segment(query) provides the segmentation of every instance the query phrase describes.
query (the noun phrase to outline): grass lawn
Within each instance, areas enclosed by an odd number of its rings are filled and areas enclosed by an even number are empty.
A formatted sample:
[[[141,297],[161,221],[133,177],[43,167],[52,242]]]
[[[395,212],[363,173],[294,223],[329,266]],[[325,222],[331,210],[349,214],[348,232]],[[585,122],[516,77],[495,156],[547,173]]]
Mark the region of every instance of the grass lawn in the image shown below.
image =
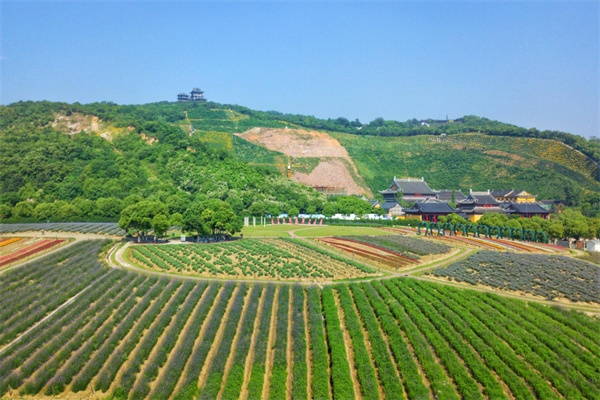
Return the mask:
[[[243,228],[241,233],[246,237],[290,237],[289,231],[295,231],[296,236],[305,237],[320,237],[346,235],[390,235],[390,232],[370,227],[329,226],[309,226],[286,224],[288,225],[268,225],[264,227],[258,226],[255,228],[251,226]]]

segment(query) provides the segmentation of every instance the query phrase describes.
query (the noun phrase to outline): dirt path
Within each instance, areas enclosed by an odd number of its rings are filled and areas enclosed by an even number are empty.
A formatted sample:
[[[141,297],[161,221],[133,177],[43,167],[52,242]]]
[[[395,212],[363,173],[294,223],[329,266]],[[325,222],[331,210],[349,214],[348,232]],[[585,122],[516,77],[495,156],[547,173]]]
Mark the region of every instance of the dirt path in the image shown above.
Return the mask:
[[[230,313],[239,291],[241,290],[241,285],[236,285],[226,309],[223,315],[218,329],[216,333],[210,349],[207,355],[198,380],[197,387],[202,389],[206,383],[212,362],[220,346]]]
[[[223,395],[225,389],[225,385],[235,358],[236,348],[242,329],[242,325],[247,314],[251,297],[252,290],[257,290],[256,286],[248,291],[245,297],[242,312],[239,319],[238,323],[236,327],[236,333],[232,341],[232,347],[225,364],[222,376],[221,386],[218,394],[216,399],[221,399]],[[262,298],[262,292],[261,295]]]
[[[196,303],[194,309],[188,318],[179,335],[179,340],[178,338],[177,343],[166,360],[163,366],[158,370],[157,375],[151,386],[151,390],[149,396],[154,399],[154,393],[157,384],[163,380],[164,376],[168,371],[166,370],[170,364],[171,366],[172,358],[178,354],[181,349],[183,345],[181,338],[185,337],[191,328],[190,325],[192,325],[195,315],[198,309],[199,305],[203,303],[208,295],[209,291],[209,287],[206,287],[203,292],[201,296]],[[217,295],[218,297],[219,292],[215,293],[215,299]]]
[[[275,334],[276,328],[277,318],[276,318],[279,306],[278,302],[279,294],[281,287],[278,286],[275,291],[273,300],[273,304],[271,313],[272,317],[271,317],[269,334],[265,367],[265,375],[263,385],[263,390],[261,398],[264,400],[268,400],[269,396],[269,391],[270,385],[271,375],[274,359],[274,352]]]
[[[362,395],[358,378],[357,368],[354,357],[354,351],[352,345],[352,341],[349,333],[345,323],[345,314],[340,302],[338,293],[334,290],[334,298],[336,307],[338,311],[338,315],[340,322],[340,328],[342,332],[344,340],[344,345],[346,350],[347,358],[350,370],[351,378],[353,384],[355,395],[355,399],[362,399]]]
[[[247,356],[244,367],[244,374],[242,388],[240,394],[240,399],[247,399],[248,395],[248,383],[250,379],[251,372],[254,359],[255,347],[256,344],[260,321],[262,314],[263,306],[266,298],[267,288],[265,287],[262,294],[257,306],[258,308],[257,314],[255,318],[253,329],[253,333]]]
[[[286,392],[286,396],[288,399],[292,398],[293,372],[294,361],[293,352],[293,338],[292,334],[293,330],[293,321],[292,316],[294,296],[294,291],[290,290],[289,298],[288,311],[288,320],[286,356],[287,360],[287,371]]]
[[[304,299],[303,304],[303,316],[305,337],[305,341],[306,351],[305,350],[307,369],[307,398],[312,399],[312,379],[313,374],[312,355],[310,343],[309,321],[308,298],[308,293],[303,290]]]
[[[216,307],[215,306],[219,301],[226,287],[222,286],[214,296],[214,299],[212,304],[202,323],[202,324],[193,345],[193,349],[197,348],[204,338],[209,325],[212,318],[215,312]],[[185,365],[180,375],[172,393],[178,393],[182,388],[184,378],[188,375],[190,360],[193,356],[193,350],[189,355]],[[229,302],[232,300],[230,295]]]
[[[379,398],[381,399],[386,398],[383,389],[383,384],[380,376],[381,372],[377,367],[372,349],[371,339],[368,330],[365,326],[364,321],[360,313],[356,304],[356,300],[352,291],[353,290],[348,290],[348,294],[352,300],[352,308],[360,323],[363,335],[365,346],[370,359],[370,361],[374,368],[378,385],[378,390]],[[402,381],[402,377],[398,370],[397,365],[390,348],[387,336],[383,333],[379,327],[377,328],[380,334],[387,346],[388,356],[392,362],[394,370],[399,380]],[[405,398],[409,398],[406,392],[406,388],[403,386]]]

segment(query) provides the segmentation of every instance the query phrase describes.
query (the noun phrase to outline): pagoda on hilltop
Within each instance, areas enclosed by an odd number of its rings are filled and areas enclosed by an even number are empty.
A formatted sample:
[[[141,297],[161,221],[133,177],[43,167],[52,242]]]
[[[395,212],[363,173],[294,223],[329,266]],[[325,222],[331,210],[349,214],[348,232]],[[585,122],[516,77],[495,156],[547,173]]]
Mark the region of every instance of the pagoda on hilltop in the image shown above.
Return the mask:
[[[178,102],[199,101],[204,101],[206,100],[203,95],[204,92],[199,88],[193,88],[190,94],[185,93],[183,92],[178,94],[177,96],[177,100]]]

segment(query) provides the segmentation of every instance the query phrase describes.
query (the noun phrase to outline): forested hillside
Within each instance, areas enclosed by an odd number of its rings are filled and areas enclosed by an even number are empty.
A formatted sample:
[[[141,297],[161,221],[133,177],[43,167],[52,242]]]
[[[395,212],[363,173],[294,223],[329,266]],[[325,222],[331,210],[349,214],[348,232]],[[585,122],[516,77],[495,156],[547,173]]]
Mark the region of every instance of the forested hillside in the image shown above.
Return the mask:
[[[333,134],[348,151],[363,177],[371,187],[384,188],[390,184],[391,176],[424,177],[431,187],[436,189],[463,190],[523,189],[538,195],[540,199],[565,199],[574,205],[585,192],[600,192],[600,184],[595,178],[598,172],[596,164],[580,152],[575,151],[558,141],[532,138],[507,138],[477,134],[461,134],[443,137],[426,135],[414,137],[385,137],[375,139],[371,137],[343,134]]]
[[[323,120],[312,117],[250,110],[244,107],[207,102],[171,103],[166,102],[123,106],[111,103],[73,104],[45,102],[21,102],[0,107],[0,219],[24,220],[69,219],[93,219],[116,220],[124,208],[143,199],[165,203],[170,214],[182,213],[191,202],[210,198],[225,200],[237,214],[261,215],[265,213],[321,211],[329,200],[312,189],[288,180],[285,175],[288,159],[285,155],[250,143],[234,135],[256,127],[328,130],[346,148],[373,193],[386,187],[393,176],[423,176],[436,189],[524,189],[545,198],[567,199],[570,205],[586,204],[589,210],[599,203],[600,186],[598,179],[599,144],[574,135],[527,130],[498,122],[472,117],[451,121],[430,121],[427,126],[415,121],[400,122],[377,119],[368,124],[340,119]],[[297,165],[303,172],[310,173],[311,158]],[[348,202],[341,202],[335,210],[342,211]],[[547,136],[565,142],[568,146],[558,141],[539,139]],[[488,134],[458,134],[477,130]]]

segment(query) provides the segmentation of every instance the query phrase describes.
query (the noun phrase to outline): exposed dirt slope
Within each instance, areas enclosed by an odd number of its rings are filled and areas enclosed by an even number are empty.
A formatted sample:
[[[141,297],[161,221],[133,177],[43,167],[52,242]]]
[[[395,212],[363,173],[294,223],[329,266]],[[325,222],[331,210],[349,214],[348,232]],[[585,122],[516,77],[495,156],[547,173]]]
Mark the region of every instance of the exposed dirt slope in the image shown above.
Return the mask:
[[[243,133],[237,135],[243,139],[271,150],[277,151],[292,157],[292,179],[309,186],[329,188],[332,192],[338,190],[350,194],[373,196],[371,192],[359,174],[357,169],[344,147],[335,139],[323,132],[289,129],[254,128]],[[293,158],[319,158],[319,164],[309,173],[294,171],[294,165]]]

